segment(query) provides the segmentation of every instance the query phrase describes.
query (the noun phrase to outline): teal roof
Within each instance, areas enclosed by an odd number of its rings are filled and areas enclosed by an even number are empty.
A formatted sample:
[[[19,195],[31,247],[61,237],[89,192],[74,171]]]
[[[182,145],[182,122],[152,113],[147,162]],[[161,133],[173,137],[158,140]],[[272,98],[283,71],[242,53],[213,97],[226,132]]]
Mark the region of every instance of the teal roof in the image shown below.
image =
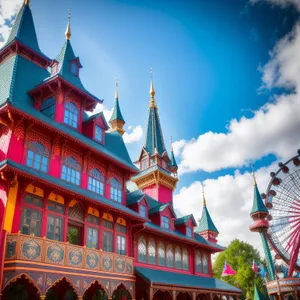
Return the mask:
[[[170,160],[169,167],[174,167],[178,168],[176,160],[174,154],[173,150],[171,150]]]
[[[207,208],[206,206],[207,205],[203,206],[202,216],[199,222],[199,225],[197,229],[197,232],[209,231],[213,231],[217,233],[219,233],[217,229],[212,220]]]
[[[268,210],[264,204],[261,197],[260,193],[258,189],[257,184],[255,184],[254,187],[254,196],[252,209],[250,215],[257,212],[264,212],[268,213]]]
[[[49,174],[41,172],[32,168],[28,167],[25,165],[19,164],[13,161],[9,160],[4,161],[0,162],[0,167],[7,165],[36,178],[39,180],[43,180],[60,188],[67,189],[65,190],[71,191],[76,194],[96,201],[107,207],[112,207],[122,212],[130,215],[139,219],[143,221],[147,221],[149,219],[141,217],[138,213],[117,202],[108,199],[103,196],[94,193],[88,190],[84,189],[79,186],[72,184],[55,177],[49,175]]]
[[[110,122],[114,121],[115,120],[120,120],[124,122],[125,124],[125,121],[123,117],[120,109],[118,97],[115,101],[115,104],[112,115],[109,121]]]
[[[252,299],[257,300],[266,300],[266,298],[258,289],[255,283],[254,284],[254,298]]]
[[[73,61],[78,60],[78,64],[79,63],[79,59],[74,53],[70,40],[66,40],[59,54],[55,60],[59,63],[57,73],[52,74],[52,75],[44,80],[44,82],[46,82],[50,80],[59,76],[66,81],[76,87],[96,100],[100,102],[104,102],[95,96],[86,90],[81,81],[80,77],[76,75],[71,72],[70,62]]]
[[[126,205],[128,206],[138,203],[144,198],[145,198],[145,195],[139,190],[132,192],[127,194],[126,197]]]
[[[226,283],[225,282],[215,278],[196,276],[197,275],[184,274],[180,273],[157,270],[151,268],[135,267],[135,273],[139,276],[144,280],[150,285],[156,284],[157,285],[163,285],[185,287],[203,289],[227,291],[237,293],[241,293],[243,292],[239,289]]]
[[[9,97],[9,102],[12,106],[29,115],[37,119],[51,127],[54,131],[56,130],[64,133],[71,137],[80,141],[87,146],[112,158],[135,171],[135,173],[139,169],[135,167],[131,160],[124,142],[121,136],[116,132],[105,132],[105,146],[99,143],[77,131],[61,123],[59,123],[49,118],[34,108],[32,99],[27,92],[31,90],[40,82],[49,75],[48,71],[29,61],[26,58],[16,55],[11,57],[1,64],[0,65],[0,105],[4,105]]]
[[[169,206],[171,209],[174,215],[176,214],[174,213],[173,209],[169,203],[165,203],[167,204],[163,204],[157,205],[151,209],[149,211],[149,215],[155,214],[155,213],[163,211],[165,208]]]
[[[151,156],[155,154],[155,148],[160,156],[161,155],[166,151],[164,143],[162,131],[159,118],[158,111],[156,107],[151,107],[153,108],[149,108],[148,124],[147,125],[146,139],[145,143],[144,148],[149,154]]]
[[[192,218],[192,220],[195,227],[197,224],[195,220],[193,215],[191,214],[188,215],[184,216],[176,219],[174,222],[175,225],[180,225],[184,224],[189,221],[190,218]]]
[[[27,5],[23,4],[18,14],[10,32],[10,34],[4,47],[8,46],[10,44],[15,40],[17,40],[20,42],[46,58],[49,59],[49,58],[45,56],[42,52],[39,47],[36,33],[32,15],[31,10]]]

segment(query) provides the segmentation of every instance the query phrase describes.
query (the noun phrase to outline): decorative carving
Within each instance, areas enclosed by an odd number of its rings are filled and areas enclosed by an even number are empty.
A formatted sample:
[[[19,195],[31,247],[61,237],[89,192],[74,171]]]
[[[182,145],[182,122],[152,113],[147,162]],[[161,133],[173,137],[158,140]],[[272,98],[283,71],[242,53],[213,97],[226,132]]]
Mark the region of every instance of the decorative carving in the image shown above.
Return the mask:
[[[24,139],[25,132],[24,127],[24,125],[23,124],[19,124],[14,130],[14,134],[17,138],[17,140]]]

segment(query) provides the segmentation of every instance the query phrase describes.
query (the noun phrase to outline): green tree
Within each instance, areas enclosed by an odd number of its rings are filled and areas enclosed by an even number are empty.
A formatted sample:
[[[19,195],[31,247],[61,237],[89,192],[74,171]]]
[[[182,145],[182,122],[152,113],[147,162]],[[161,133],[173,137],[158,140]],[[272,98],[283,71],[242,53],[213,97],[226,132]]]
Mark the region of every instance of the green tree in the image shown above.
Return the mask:
[[[221,279],[226,282],[240,288],[243,292],[242,298],[245,299],[247,296],[253,299],[254,289],[254,281],[256,282],[257,286],[263,294],[264,293],[263,282],[260,276],[255,274],[255,273],[252,269],[252,264],[254,259],[257,263],[263,263],[258,251],[253,246],[248,243],[235,239],[230,244],[225,251],[224,251],[217,256],[213,265],[214,276]],[[221,277],[222,272],[224,267],[225,261],[236,271],[236,275],[230,276]]]

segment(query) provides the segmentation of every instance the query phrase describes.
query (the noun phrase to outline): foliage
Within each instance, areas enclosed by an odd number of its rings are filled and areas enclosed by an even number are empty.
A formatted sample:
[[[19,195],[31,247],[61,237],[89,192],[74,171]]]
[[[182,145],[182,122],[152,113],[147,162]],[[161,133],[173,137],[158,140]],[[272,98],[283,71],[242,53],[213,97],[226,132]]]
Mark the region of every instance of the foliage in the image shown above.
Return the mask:
[[[263,285],[263,281],[258,273],[257,276],[252,269],[253,260],[258,264],[263,262],[260,256],[258,251],[251,245],[245,242],[235,239],[230,244],[227,249],[218,255],[214,262],[213,267],[214,276],[221,279],[226,282],[233,285],[239,287],[243,292],[242,299],[246,299],[246,296],[253,300],[254,288],[254,280],[257,286],[262,293],[265,293]],[[229,276],[221,277],[222,272],[224,267],[225,261],[236,271],[236,276]]]

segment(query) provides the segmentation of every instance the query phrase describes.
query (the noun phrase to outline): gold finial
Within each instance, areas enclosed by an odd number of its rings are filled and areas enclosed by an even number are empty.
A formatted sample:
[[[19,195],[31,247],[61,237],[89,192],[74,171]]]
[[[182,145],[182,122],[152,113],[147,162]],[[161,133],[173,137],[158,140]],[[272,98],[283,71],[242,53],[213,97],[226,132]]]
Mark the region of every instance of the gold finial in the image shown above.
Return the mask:
[[[119,98],[118,93],[118,75],[116,75],[116,88],[115,95],[115,99],[118,99]]]
[[[173,147],[172,136],[170,136],[171,152],[172,151],[173,153]]]
[[[70,40],[71,34],[70,24],[71,16],[71,11],[69,8],[68,17],[68,23],[67,28],[65,34],[67,40]]]
[[[151,67],[150,72],[151,77],[150,86],[150,90],[149,92],[151,97],[150,104],[149,108],[156,108],[155,98],[154,100],[155,93],[153,81],[153,71]]]
[[[203,183],[201,182],[202,189],[203,201],[203,206],[206,207],[206,201],[205,196]]]
[[[24,0],[25,5],[29,7],[30,3],[30,0]]]
[[[257,185],[255,174],[253,165],[251,164],[252,173],[254,181],[254,186],[258,186]]]

